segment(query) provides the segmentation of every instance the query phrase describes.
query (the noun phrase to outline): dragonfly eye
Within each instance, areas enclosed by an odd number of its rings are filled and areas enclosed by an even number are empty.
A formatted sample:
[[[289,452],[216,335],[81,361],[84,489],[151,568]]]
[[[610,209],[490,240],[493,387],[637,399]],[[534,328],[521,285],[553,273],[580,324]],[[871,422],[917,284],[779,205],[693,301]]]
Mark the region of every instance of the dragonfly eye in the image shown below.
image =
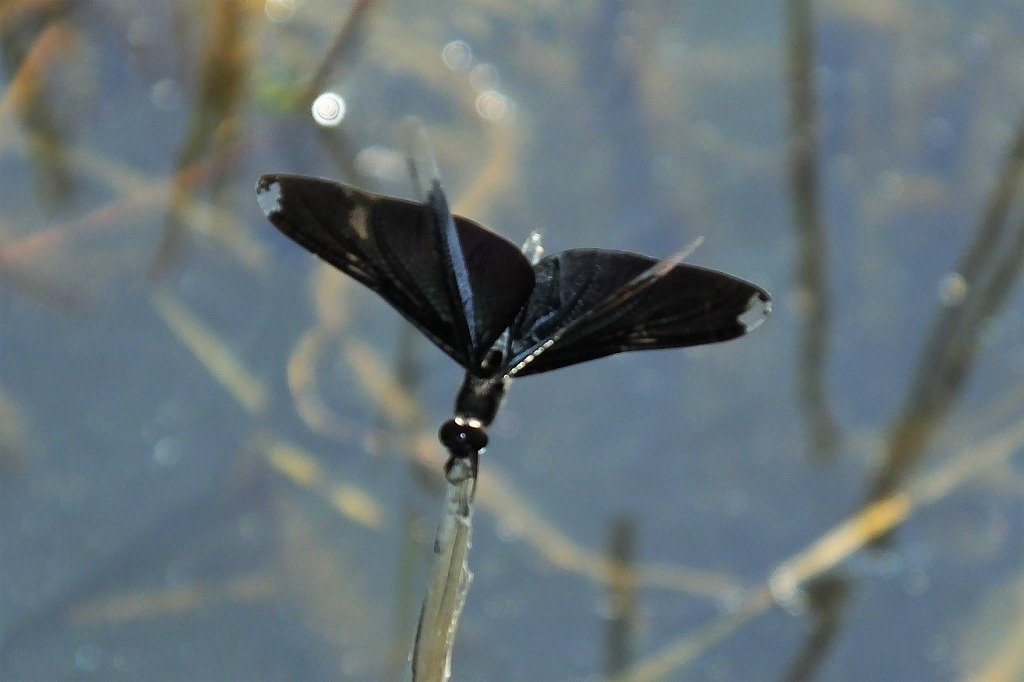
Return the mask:
[[[438,434],[440,442],[456,457],[466,457],[483,450],[487,446],[488,438],[481,422],[476,419],[458,416],[445,422],[440,429]]]

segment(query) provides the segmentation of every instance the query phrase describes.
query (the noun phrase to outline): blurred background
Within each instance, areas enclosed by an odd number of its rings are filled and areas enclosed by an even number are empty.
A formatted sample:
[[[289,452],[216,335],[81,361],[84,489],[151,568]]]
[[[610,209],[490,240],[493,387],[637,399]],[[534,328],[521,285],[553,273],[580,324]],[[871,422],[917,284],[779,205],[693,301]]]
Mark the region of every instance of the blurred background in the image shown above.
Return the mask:
[[[475,574],[454,653],[454,680],[703,679],[1024,679],[1024,236],[1024,5],[1019,0],[530,2],[440,3],[304,0],[176,0],[3,0],[0,8],[0,676],[7,680],[404,680],[443,492],[436,428],[449,416],[462,373],[375,295],[328,268],[273,230],[255,203],[254,180],[267,171],[313,174],[411,198],[401,140],[402,120],[415,115],[428,131],[453,208],[517,242],[539,229],[550,252],[586,245],[666,256],[704,235],[690,261],[746,278],[773,292],[774,314],[750,336],[717,346],[621,355],[514,382],[483,459],[471,569]]]

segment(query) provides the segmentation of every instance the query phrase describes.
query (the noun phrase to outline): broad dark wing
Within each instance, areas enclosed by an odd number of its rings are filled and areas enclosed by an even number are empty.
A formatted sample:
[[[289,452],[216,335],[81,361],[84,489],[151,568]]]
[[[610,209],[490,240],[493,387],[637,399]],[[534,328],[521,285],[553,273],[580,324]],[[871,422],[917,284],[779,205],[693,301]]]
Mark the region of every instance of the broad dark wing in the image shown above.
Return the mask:
[[[513,375],[529,375],[625,351],[691,346],[722,341],[740,336],[759,323],[771,308],[768,292],[748,282],[717,271],[683,264],[669,265],[639,254],[580,248],[545,257],[535,266],[536,286],[523,312],[512,328],[512,344],[507,367]],[[650,276],[660,266],[668,266],[665,272]],[[534,360],[518,364],[539,351]]]
[[[264,175],[257,184],[258,202],[270,221],[286,235],[327,262],[378,293],[448,355],[468,369],[475,368],[483,354],[509,325],[528,297],[535,281],[532,268],[514,244],[466,218],[454,216],[454,223],[463,254],[465,269],[475,302],[473,320],[465,320],[465,308],[450,285],[451,265],[441,246],[438,228],[427,205],[379,195],[322,179],[291,175]],[[473,325],[473,337],[480,348],[470,348],[457,330],[468,325]]]

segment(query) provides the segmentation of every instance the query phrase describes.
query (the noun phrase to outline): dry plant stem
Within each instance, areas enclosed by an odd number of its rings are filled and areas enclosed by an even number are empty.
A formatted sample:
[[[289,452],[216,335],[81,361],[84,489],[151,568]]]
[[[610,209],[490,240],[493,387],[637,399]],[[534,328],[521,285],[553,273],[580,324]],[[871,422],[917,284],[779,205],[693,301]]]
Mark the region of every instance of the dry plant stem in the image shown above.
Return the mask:
[[[188,169],[207,158],[223,160],[225,156],[220,150],[234,147],[234,133],[238,130],[233,119],[240,107],[249,61],[242,29],[245,10],[241,2],[234,0],[223,0],[209,5],[208,36],[201,56],[199,90],[187,133],[175,163],[176,170]],[[178,267],[184,257],[189,225],[188,214],[195,202],[194,187],[177,179],[171,186],[162,240],[148,271],[152,279],[160,279]],[[229,167],[212,164],[214,172],[205,190],[216,196],[226,188]],[[175,173],[175,178],[181,178],[181,173]]]
[[[817,115],[813,78],[815,51],[813,14],[811,0],[788,0],[789,39],[790,131],[789,141],[790,185],[799,249],[796,270],[804,324],[800,345],[800,361],[798,365],[799,397],[811,437],[812,455],[818,460],[833,454],[838,435],[828,395],[826,365],[829,342],[829,301],[827,259],[826,226],[820,205]]]
[[[426,597],[423,604],[412,655],[412,678],[414,682],[443,682],[449,679],[451,669],[451,655],[460,615],[465,602],[472,576],[468,569],[468,557],[472,528],[472,505],[476,482],[471,476],[456,484],[448,484],[443,518],[435,542],[435,560]]]
[[[610,679],[623,673],[633,660],[633,644],[639,619],[637,590],[638,578],[635,561],[637,538],[637,523],[631,517],[622,516],[612,521],[608,557],[610,572],[608,577],[607,618],[605,641],[605,678]]]
[[[338,73],[346,64],[346,58],[355,58],[362,46],[362,39],[365,34],[365,27],[368,11],[374,3],[373,0],[358,0],[353,3],[350,11],[344,22],[336,34],[326,54],[299,99],[299,106],[308,106],[326,86],[328,79],[333,75],[338,82],[344,81],[344,73]]]
[[[956,272],[963,280],[967,291],[962,301],[947,306],[941,311],[921,352],[920,361],[901,410],[891,426],[885,447],[884,467],[877,475],[868,498],[869,503],[890,494],[911,469],[918,464],[934,436],[955,404],[970,375],[981,341],[985,320],[997,312],[1019,280],[1024,260],[1024,222],[1017,222],[1011,211],[1024,195],[1024,118],[1022,118],[1010,147],[1006,163],[989,196],[984,216]]]
[[[901,523],[910,515],[944,498],[971,480],[984,475],[994,467],[1024,453],[1024,419],[1020,419],[996,435],[962,452],[942,467],[871,505],[826,532],[806,548],[779,564],[764,584],[751,590],[747,599],[736,609],[695,632],[685,634],[615,679],[633,682],[650,682],[679,678],[686,667],[743,626],[775,605],[799,598],[807,582],[830,571],[873,540]]]
[[[230,349],[229,345],[206,326],[175,296],[167,290],[158,289],[152,293],[152,306],[174,334],[218,382],[228,390],[235,399],[240,404],[252,415],[261,415],[269,403],[270,398],[266,388]]]

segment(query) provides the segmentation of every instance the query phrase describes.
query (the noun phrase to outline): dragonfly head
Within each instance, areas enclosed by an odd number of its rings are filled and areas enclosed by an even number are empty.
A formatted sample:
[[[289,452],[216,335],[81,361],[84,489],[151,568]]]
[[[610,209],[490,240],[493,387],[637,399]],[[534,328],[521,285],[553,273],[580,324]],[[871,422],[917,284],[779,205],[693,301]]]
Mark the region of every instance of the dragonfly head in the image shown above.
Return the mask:
[[[482,421],[478,418],[461,415],[456,415],[441,426],[438,436],[440,441],[449,451],[449,459],[445,467],[446,475],[452,483],[458,483],[452,477],[460,479],[465,475],[475,478],[477,470],[478,457],[488,443],[488,438]],[[465,463],[469,463],[469,471],[464,473],[457,472],[465,472]]]

